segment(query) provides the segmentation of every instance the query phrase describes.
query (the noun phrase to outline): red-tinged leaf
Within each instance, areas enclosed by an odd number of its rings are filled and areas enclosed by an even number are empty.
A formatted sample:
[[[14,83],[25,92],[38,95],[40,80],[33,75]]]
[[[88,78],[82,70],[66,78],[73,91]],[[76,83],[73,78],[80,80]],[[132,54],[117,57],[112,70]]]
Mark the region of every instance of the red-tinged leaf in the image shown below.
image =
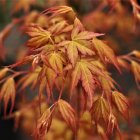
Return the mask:
[[[46,82],[46,77],[43,77],[40,82],[39,87],[39,102],[41,103],[40,100],[41,102],[41,98],[43,94],[47,83]],[[42,104],[40,104],[40,105],[41,105]]]
[[[107,60],[111,63],[120,71],[121,71],[119,67],[118,60],[117,62],[117,58],[114,53],[114,52],[110,47],[100,40],[96,38],[94,38],[93,41],[94,48],[97,52],[97,53],[103,62],[106,63],[107,61]]]
[[[86,32],[82,24],[78,18],[75,18],[74,23],[74,27],[72,31],[71,36],[72,40],[89,40],[94,38],[95,37],[101,36],[105,34],[91,32],[87,31]]]
[[[71,127],[74,132],[76,132],[77,126],[76,121],[76,117],[74,109],[73,109],[69,103],[61,99],[58,101],[58,108],[63,118],[70,127]]]
[[[111,98],[111,94],[112,90],[113,90],[117,89],[115,88],[115,84],[116,86],[117,84],[112,78],[110,75],[110,73],[106,72],[104,72],[104,76],[100,76],[99,78],[102,86],[103,91],[108,95],[109,95],[108,98],[110,96]]]
[[[112,101],[116,107],[119,111],[125,118],[126,119],[128,120],[129,118],[129,102],[127,98],[121,93],[117,91],[114,91],[112,94]]]
[[[34,72],[31,72],[27,74],[18,81],[18,85],[21,85],[21,90],[22,90],[29,86],[30,84],[32,89],[33,88],[36,86],[36,85],[38,81],[37,81],[39,73],[41,70],[41,68],[39,67],[37,67]]]
[[[73,90],[77,85],[80,80],[82,81],[82,85],[84,89],[88,96],[89,104],[91,107],[93,95],[98,80],[94,77],[96,76],[92,74],[100,74],[100,71],[98,72],[96,67],[86,60],[82,59],[76,63],[76,67],[75,65],[73,72],[72,70],[72,76],[71,91],[72,92]],[[94,70],[95,67],[95,72]]]
[[[51,40],[51,33],[49,31],[45,30],[39,26],[35,24],[31,24],[33,25],[30,25],[27,29],[26,33],[32,38],[28,40],[27,45],[32,48],[35,49],[44,45],[50,40]]]
[[[66,48],[68,57],[73,66],[74,66],[75,63],[78,58],[78,57],[80,54],[84,55],[88,55],[90,56],[95,55],[95,52],[91,49],[88,47],[90,46],[88,41],[89,40],[93,38],[94,36],[95,38],[95,33],[89,32],[84,30],[83,26],[82,25],[79,20],[79,19],[76,18],[74,22],[74,27],[71,34],[71,40],[67,40],[63,41],[57,45],[60,46],[64,46],[62,47]]]
[[[108,135],[109,137],[113,132],[113,131],[115,127],[119,135],[120,140],[122,140],[122,138],[118,124],[117,120],[113,113],[110,113],[109,118],[107,129],[107,132],[106,132]]]
[[[53,109],[51,112],[50,109],[47,109],[37,121],[37,125],[35,129],[33,134],[36,140],[44,140],[44,138],[46,134],[49,130],[52,122],[52,117]]]
[[[83,42],[77,41],[64,41],[58,44],[60,45],[57,46],[64,46],[67,50],[68,57],[70,61],[72,64],[73,65],[74,65],[78,57],[78,52],[79,52],[84,55],[90,55],[91,56],[95,54],[94,51],[93,51],[82,43]]]
[[[55,75],[51,75],[53,74],[46,69],[50,69],[45,66],[43,66],[41,71],[40,72],[38,76],[39,90],[39,98],[40,100],[44,90],[46,91],[47,97],[47,102],[49,103],[50,102],[50,98],[52,95],[52,90],[54,83],[53,85],[56,75],[54,74]]]
[[[138,88],[140,89],[140,64],[134,61],[131,61],[131,68],[134,75],[135,80]]]
[[[80,31],[84,31],[84,27],[78,18],[75,18],[74,23],[74,28],[73,28],[71,36],[73,37],[77,36],[77,35]]]
[[[88,40],[92,39],[94,37],[100,36],[105,34],[96,33],[87,31],[83,31],[78,34],[76,35],[78,36],[73,37],[73,40],[86,40],[84,39]]]
[[[66,32],[71,31],[73,26],[72,25],[68,25],[68,23],[64,20],[61,21],[51,26],[48,30],[49,31],[54,34],[57,34]]]
[[[54,85],[54,83],[56,79],[57,75],[52,69],[48,68],[46,70],[46,74],[45,74],[47,81],[47,82],[49,86],[50,91],[51,93]]]
[[[91,110],[92,115],[97,123],[98,121],[103,120],[106,124],[108,122],[109,112],[109,105],[107,101],[105,101],[107,100],[102,97],[99,97],[93,104]]]
[[[50,97],[54,98],[53,97],[53,94],[52,93],[54,86],[57,76],[57,73],[56,75],[55,71],[48,67],[45,66],[47,65],[44,65],[38,75],[38,79],[37,77],[38,80],[37,80],[39,84],[41,87],[40,92],[42,92],[43,89],[41,89],[45,87],[43,86],[47,87],[44,89],[46,89],[47,97],[48,104],[50,101]],[[42,83],[44,78],[45,82],[46,83]],[[46,85],[43,84],[47,83],[46,84]],[[38,93],[41,94],[42,94],[42,93]],[[44,85],[41,85],[42,84]]]
[[[68,13],[69,12],[73,12],[73,9],[71,7],[65,6],[55,6],[57,7],[53,7],[46,10],[41,13],[43,14],[47,14],[45,15],[51,14],[51,16],[56,16],[62,14]]]
[[[6,116],[6,112],[8,105],[9,101],[11,101],[11,105],[10,112],[11,113],[13,109],[15,100],[16,92],[14,79],[12,77],[8,79],[7,80],[3,85],[2,85],[0,93],[0,101],[2,101],[3,99],[4,105],[4,116]]]

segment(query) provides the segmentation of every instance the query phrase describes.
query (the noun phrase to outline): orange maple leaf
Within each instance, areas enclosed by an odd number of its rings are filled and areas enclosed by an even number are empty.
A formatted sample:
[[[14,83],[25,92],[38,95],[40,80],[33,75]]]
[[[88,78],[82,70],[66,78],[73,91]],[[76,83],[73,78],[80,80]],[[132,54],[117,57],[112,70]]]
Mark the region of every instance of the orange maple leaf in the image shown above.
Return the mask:
[[[103,120],[106,124],[108,122],[109,112],[109,105],[105,98],[103,98],[102,96],[98,98],[93,104],[91,110],[91,112],[96,122],[97,122],[101,120]]]
[[[61,99],[59,99],[58,102],[58,108],[63,118],[66,122],[72,129],[75,133],[77,128],[76,121],[76,117],[74,109],[73,109],[69,103]]]
[[[4,116],[6,116],[6,111],[8,106],[8,102],[11,101],[11,103],[10,114],[12,111],[14,106],[15,98],[16,94],[15,83],[14,79],[12,77],[8,79],[7,79],[5,83],[2,85],[0,93],[0,101],[2,101],[3,99],[4,105]]]
[[[34,49],[35,49],[44,45],[50,40],[51,40],[51,33],[49,31],[45,30],[39,26],[35,24],[32,24],[27,28],[26,33],[32,38],[28,40],[27,45],[28,46]]]
[[[92,42],[93,42],[93,46],[94,48],[97,52],[97,53],[103,62],[105,63],[109,61],[111,63],[120,71],[121,71],[119,67],[118,61],[116,56],[115,56],[114,52],[110,47],[100,40],[96,38],[94,38]]]
[[[129,108],[129,102],[127,98],[121,93],[117,91],[114,91],[112,94],[112,101],[116,107],[119,111],[125,118],[126,119],[128,120],[129,116],[129,110],[128,112]]]
[[[84,89],[88,96],[89,102],[90,107],[92,103],[93,94],[95,89],[97,85],[100,86],[100,82],[97,77],[101,75],[102,76],[104,76],[101,70],[97,67],[96,66],[96,65],[87,59],[88,60],[84,59],[80,59],[76,64],[72,72],[72,76],[71,89],[71,93],[73,90],[77,85],[80,80],[82,81],[82,85]]]

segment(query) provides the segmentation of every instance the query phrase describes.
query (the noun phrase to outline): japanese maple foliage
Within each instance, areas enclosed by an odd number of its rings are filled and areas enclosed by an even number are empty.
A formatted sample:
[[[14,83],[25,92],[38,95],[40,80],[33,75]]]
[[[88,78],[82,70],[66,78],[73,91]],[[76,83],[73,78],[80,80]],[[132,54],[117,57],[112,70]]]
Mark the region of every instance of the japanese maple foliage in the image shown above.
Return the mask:
[[[122,70],[130,68],[134,75],[138,88],[140,85],[140,51],[134,51],[128,55],[116,56],[112,48],[99,38],[105,35],[102,33],[97,33],[86,30],[86,29],[76,15],[72,8],[67,6],[57,6],[48,9],[39,14],[37,12],[37,20],[41,17],[43,18],[43,22],[39,22],[39,20],[27,24],[25,23],[23,28],[25,33],[29,36],[26,46],[28,47],[27,54],[20,60],[14,64],[2,69],[0,72],[1,85],[0,100],[4,102],[4,114],[6,118],[14,117],[16,126],[17,126],[21,117],[25,118],[28,113],[32,110],[31,118],[35,120],[33,123],[32,128],[33,132],[31,132],[35,139],[40,140],[54,140],[56,135],[52,136],[54,128],[58,122],[65,128],[62,131],[61,135],[66,140],[80,140],[85,139],[80,135],[84,134],[88,136],[87,139],[92,139],[96,136],[104,140],[109,139],[116,131],[118,134],[120,139],[123,139],[119,126],[118,113],[128,121],[129,121],[129,110],[130,104],[128,99],[119,89],[119,87],[112,77],[108,69],[108,65],[113,66],[119,74],[122,74]],[[17,92],[22,92],[27,90],[28,87],[32,92],[36,90],[38,91],[38,97],[29,102],[24,106],[22,106],[20,110],[12,113],[13,108],[16,95]],[[26,70],[19,72],[15,71],[14,68],[23,66],[27,64]],[[7,106],[10,101],[11,103],[11,109],[9,115],[7,112]],[[14,78],[20,76],[16,82]],[[132,0],[133,5],[136,2]],[[28,112],[25,116],[26,110]]]

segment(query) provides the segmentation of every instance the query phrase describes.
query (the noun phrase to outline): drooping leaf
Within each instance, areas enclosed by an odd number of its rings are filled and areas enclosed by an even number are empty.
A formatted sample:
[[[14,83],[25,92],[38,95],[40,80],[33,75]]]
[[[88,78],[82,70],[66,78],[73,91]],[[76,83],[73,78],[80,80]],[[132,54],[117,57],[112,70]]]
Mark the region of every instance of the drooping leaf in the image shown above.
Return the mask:
[[[105,63],[109,61],[111,63],[120,71],[119,65],[117,59],[117,58],[114,53],[114,52],[110,47],[100,40],[96,38],[95,38],[91,41],[93,41],[94,48],[97,52],[97,53],[103,62]]]
[[[58,16],[56,15],[64,14],[69,12],[73,12],[73,9],[71,7],[65,6],[55,6],[57,7],[53,7],[43,11],[42,14],[47,14],[45,15],[52,14],[52,16]]]
[[[114,91],[112,94],[112,101],[116,107],[119,111],[125,118],[126,119],[128,120],[129,116],[129,102],[127,98],[121,93],[117,91]]]
[[[52,119],[52,114],[53,112],[49,110],[51,109],[47,109],[37,121],[37,125],[33,134],[36,139],[39,140],[44,140],[44,138],[47,132],[48,132],[51,125]]]
[[[117,85],[115,81],[114,81],[110,75],[110,73],[106,72],[104,72],[104,76],[100,76],[99,78],[102,86],[102,90],[103,89],[105,93],[109,95],[109,93],[111,97],[111,91],[115,89],[115,85]]]
[[[138,88],[140,89],[140,64],[134,61],[131,61],[131,68],[134,75],[135,80]]]
[[[54,86],[55,81],[57,76],[55,72],[51,69],[47,67],[44,65],[38,75],[38,79],[37,77],[39,85],[39,95],[40,97],[43,93],[44,88],[47,94],[47,101],[50,102],[50,98],[52,95],[52,93]]]
[[[106,133],[107,133],[109,137],[113,132],[113,131],[115,127],[119,135],[120,140],[122,140],[122,138],[118,124],[117,119],[112,112],[111,114],[110,112],[109,119]]]
[[[105,98],[101,97],[99,97],[93,104],[91,110],[92,115],[97,123],[98,121],[103,120],[106,124],[108,122],[109,112],[109,105]]]
[[[37,80],[39,73],[41,70],[40,66],[39,68],[38,66],[34,71],[27,74],[18,81],[18,85],[21,85],[21,90],[22,90],[29,86],[30,84],[33,89],[36,85],[38,81]]]
[[[80,80],[82,83],[82,85],[84,89],[88,96],[89,102],[88,100],[90,107],[92,103],[93,94],[96,87],[99,83],[98,79],[96,78],[97,74],[99,77],[99,75],[103,75],[99,68],[95,66],[92,62],[91,60],[91,62],[85,59],[82,59],[78,61],[75,66],[74,70],[72,72],[72,78],[71,87],[71,91],[73,91],[73,90],[77,85]]]
[[[35,49],[44,45],[50,40],[51,40],[51,33],[49,31],[45,30],[39,26],[35,24],[31,24],[27,29],[26,33],[32,38],[28,40],[27,45],[32,48]]]
[[[0,79],[1,79],[6,75],[9,70],[8,68],[2,68],[4,69],[0,70]]]
[[[9,100],[11,103],[10,114],[12,111],[14,106],[15,98],[16,94],[15,83],[14,79],[12,77],[8,79],[7,79],[5,83],[2,85],[0,93],[0,101],[2,101],[3,99],[4,105],[4,114],[6,117],[6,111],[8,106]]]
[[[70,127],[71,127],[74,132],[76,132],[77,126],[76,121],[76,117],[74,109],[73,109],[69,103],[61,99],[58,101],[58,108],[63,118]]]

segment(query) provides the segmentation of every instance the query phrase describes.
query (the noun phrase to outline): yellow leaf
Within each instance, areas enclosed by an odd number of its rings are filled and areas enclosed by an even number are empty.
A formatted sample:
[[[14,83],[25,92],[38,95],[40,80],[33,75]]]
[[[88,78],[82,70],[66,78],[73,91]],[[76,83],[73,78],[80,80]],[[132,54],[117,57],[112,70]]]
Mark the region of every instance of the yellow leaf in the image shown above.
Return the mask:
[[[72,72],[72,76],[71,91],[72,92],[73,90],[77,85],[80,80],[81,80],[82,84],[83,87],[88,96],[89,103],[90,107],[92,103],[93,94],[96,87],[99,82],[97,78],[96,77],[96,76],[103,75],[99,68],[94,65],[93,65],[92,61],[89,61],[85,59],[82,59],[78,61],[75,66],[74,70]]]
[[[129,116],[129,110],[128,112],[129,108],[129,102],[127,98],[121,93],[117,91],[114,91],[112,94],[112,100],[116,107],[119,111],[125,118],[126,119],[128,120]]]
[[[76,126],[77,128],[76,123],[76,117],[74,109],[73,109],[69,103],[61,99],[58,101],[58,108],[63,118],[66,122],[72,129],[75,133],[76,131]]]
[[[45,30],[39,26],[35,24],[31,24],[27,29],[26,33],[32,38],[28,40],[27,45],[30,47],[35,49],[44,45],[47,43],[48,43],[49,40],[51,40],[51,33],[49,31]]]
[[[8,68],[2,68],[4,69],[0,70],[0,79],[1,79],[6,75],[9,70]]]
[[[50,53],[47,57],[48,57],[48,61],[52,69],[57,73],[62,73],[63,69],[63,64],[65,63],[65,59],[63,55],[57,52],[52,52],[54,53]]]
[[[114,53],[114,52],[110,47],[100,40],[96,38],[93,38],[93,43],[94,47],[93,45],[94,49],[98,52],[97,53],[103,62],[106,63],[108,61],[111,63],[120,71],[119,65],[117,59],[117,58]]]
[[[13,109],[15,100],[16,92],[14,79],[12,77],[8,79],[7,78],[6,82],[2,85],[0,93],[0,101],[2,101],[3,99],[4,105],[4,115],[6,115],[6,111],[8,106],[8,102],[11,101],[11,105],[10,112],[11,113]]]
[[[52,111],[49,110],[51,109],[47,109],[37,121],[37,125],[35,129],[33,134],[36,139],[44,140],[44,138],[46,134],[49,130],[52,122]]]
[[[93,104],[92,109],[91,107],[91,112],[93,116],[97,123],[99,120],[102,120],[107,123],[108,122],[109,112],[109,107],[108,103],[103,97],[99,97]]]
[[[41,68],[39,67],[37,67],[34,71],[29,73],[23,77],[18,81],[18,85],[21,85],[21,89],[25,89],[27,87],[31,84],[33,89],[37,83],[38,76],[40,71],[41,71]]]
[[[140,64],[134,61],[131,61],[131,68],[135,78],[136,83],[139,89],[140,89]]]

